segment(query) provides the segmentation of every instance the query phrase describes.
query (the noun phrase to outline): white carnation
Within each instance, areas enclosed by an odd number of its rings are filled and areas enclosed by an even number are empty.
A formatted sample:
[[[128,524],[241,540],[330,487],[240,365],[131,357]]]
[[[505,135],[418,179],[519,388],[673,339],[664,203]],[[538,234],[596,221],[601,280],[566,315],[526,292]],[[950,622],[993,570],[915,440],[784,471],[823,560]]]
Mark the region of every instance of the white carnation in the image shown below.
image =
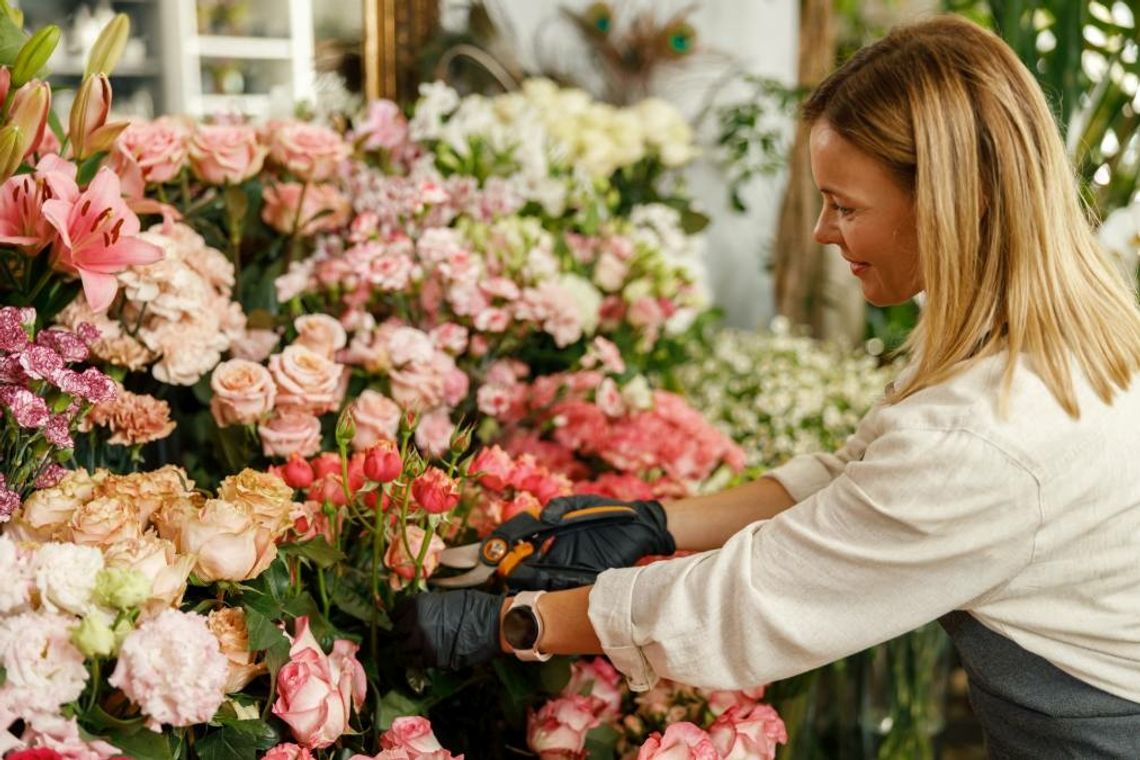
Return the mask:
[[[49,543],[41,546],[35,554],[33,561],[34,582],[39,594],[42,607],[49,612],[66,612],[81,616],[85,615],[95,607],[92,597],[97,574],[104,566],[103,554],[97,548],[68,543]]]

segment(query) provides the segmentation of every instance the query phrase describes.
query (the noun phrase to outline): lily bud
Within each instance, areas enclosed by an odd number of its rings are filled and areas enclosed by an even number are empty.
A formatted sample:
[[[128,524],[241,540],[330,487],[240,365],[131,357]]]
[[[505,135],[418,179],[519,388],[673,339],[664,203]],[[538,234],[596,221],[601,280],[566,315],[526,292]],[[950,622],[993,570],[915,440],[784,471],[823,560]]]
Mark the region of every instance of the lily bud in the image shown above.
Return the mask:
[[[22,146],[22,136],[20,128],[11,124],[0,128],[0,182],[5,181],[14,174],[22,162],[23,155]]]
[[[40,80],[32,80],[20,87],[13,96],[8,115],[8,123],[19,128],[24,140],[22,158],[37,150],[42,140],[47,123],[51,102],[51,90],[48,84]]]
[[[46,64],[54,51],[60,39],[60,28],[54,24],[45,26],[36,31],[24,44],[17,54],[11,72],[11,82],[18,87],[33,79]]]
[[[0,105],[6,101],[11,81],[11,70],[6,66],[0,66]]]
[[[129,36],[130,26],[130,20],[127,14],[119,13],[102,29],[90,52],[85,72],[85,78],[97,74],[109,75],[122,55],[124,48]]]
[[[112,97],[112,91],[107,75],[99,73],[86,78],[81,85],[72,106],[69,119],[69,134],[73,154],[76,160],[82,160],[93,154],[103,150],[109,150],[120,133],[128,126],[129,122],[106,123]]]

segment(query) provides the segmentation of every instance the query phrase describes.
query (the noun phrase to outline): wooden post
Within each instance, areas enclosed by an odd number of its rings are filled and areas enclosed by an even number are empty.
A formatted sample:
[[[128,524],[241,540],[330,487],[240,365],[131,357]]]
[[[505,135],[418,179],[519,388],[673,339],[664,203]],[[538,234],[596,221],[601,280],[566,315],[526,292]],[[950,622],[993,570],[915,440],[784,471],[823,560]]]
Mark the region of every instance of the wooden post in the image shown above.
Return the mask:
[[[439,0],[364,0],[365,30],[364,59],[365,93],[369,99],[382,98],[403,102],[415,98],[419,82],[418,59],[419,53],[438,31],[440,22]]]

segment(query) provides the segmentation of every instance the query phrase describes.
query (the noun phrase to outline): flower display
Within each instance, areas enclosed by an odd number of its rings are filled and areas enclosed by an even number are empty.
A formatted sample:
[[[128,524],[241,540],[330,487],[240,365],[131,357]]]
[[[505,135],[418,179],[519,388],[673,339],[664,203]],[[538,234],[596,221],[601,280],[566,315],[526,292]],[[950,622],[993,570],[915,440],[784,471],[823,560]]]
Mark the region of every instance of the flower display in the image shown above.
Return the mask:
[[[710,305],[697,212],[669,173],[695,156],[692,130],[671,106],[655,99],[621,109],[542,80],[500,97],[462,96],[443,83],[426,84],[410,109],[382,100],[337,120],[113,120],[110,70],[126,31],[124,16],[95,44],[97,65],[81,80],[64,136],[49,129],[51,86],[32,77],[15,89],[0,128],[0,176],[0,288],[13,304],[0,309],[0,406],[6,427],[0,457],[0,564],[7,572],[0,594],[0,753],[84,758],[128,756],[263,757],[273,760],[455,760],[526,741],[539,757],[581,757],[602,728],[627,758],[656,741],[662,753],[696,746],[668,722],[689,721],[722,753],[769,752],[781,739],[782,724],[756,691],[706,694],[676,686],[647,702],[632,696],[604,657],[574,662],[566,689],[551,695],[503,662],[454,680],[406,667],[391,621],[399,604],[437,581],[445,548],[477,540],[519,514],[537,515],[552,498],[585,491],[636,498],[681,496],[740,469],[745,454],[662,378],[692,354]],[[0,60],[0,90],[12,83],[13,67]],[[30,36],[24,61],[52,36]]]

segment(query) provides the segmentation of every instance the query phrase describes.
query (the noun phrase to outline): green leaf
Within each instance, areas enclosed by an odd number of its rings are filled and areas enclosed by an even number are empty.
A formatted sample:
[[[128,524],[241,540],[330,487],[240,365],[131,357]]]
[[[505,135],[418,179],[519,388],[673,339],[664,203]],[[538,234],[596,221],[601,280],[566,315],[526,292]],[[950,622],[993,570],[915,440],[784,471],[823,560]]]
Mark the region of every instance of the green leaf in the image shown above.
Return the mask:
[[[218,720],[223,726],[253,738],[259,750],[269,749],[279,743],[281,739],[280,734],[271,724],[259,719],[237,719],[225,717]]]
[[[616,750],[617,743],[621,736],[620,732],[610,725],[602,725],[590,730],[586,735],[585,744],[586,756],[592,760],[613,760],[617,757]]]
[[[542,664],[539,669],[539,679],[543,689],[552,694],[559,694],[569,682],[571,675],[571,665],[575,658],[567,657],[555,657]]]
[[[88,184],[94,177],[107,153],[104,151],[100,151],[84,160],[80,165],[77,172],[76,181],[81,187]]]
[[[292,555],[304,557],[311,560],[321,568],[328,568],[345,558],[344,553],[328,544],[323,537],[319,536],[311,540],[301,543],[283,544],[279,545],[279,552],[286,555]]]
[[[115,746],[123,753],[134,760],[173,760],[173,754],[168,735],[154,732],[144,728],[130,733],[118,734],[112,733],[107,735],[107,741]]]
[[[390,630],[392,626],[391,621],[385,610],[374,605],[366,594],[354,584],[343,578],[336,586],[332,595],[332,601],[341,611],[366,624],[370,624],[375,621],[382,630]]]
[[[6,683],[7,673],[6,668],[2,665],[0,665],[0,688]]]
[[[394,690],[386,693],[379,702],[377,709],[377,721],[379,725],[379,730],[384,731],[390,728],[394,720],[399,717],[420,715],[423,711],[422,703]]]
[[[273,621],[251,606],[243,604],[246,616],[246,622],[249,639],[249,647],[251,651],[267,650],[282,643],[287,643],[286,637]]]
[[[256,760],[259,743],[257,729],[252,733],[229,723],[199,739],[194,746],[200,760]],[[241,721],[241,723],[262,723],[259,721]]]
[[[694,234],[701,231],[707,227],[710,222],[710,218],[706,215],[686,207],[681,214],[681,227],[686,234]]]

